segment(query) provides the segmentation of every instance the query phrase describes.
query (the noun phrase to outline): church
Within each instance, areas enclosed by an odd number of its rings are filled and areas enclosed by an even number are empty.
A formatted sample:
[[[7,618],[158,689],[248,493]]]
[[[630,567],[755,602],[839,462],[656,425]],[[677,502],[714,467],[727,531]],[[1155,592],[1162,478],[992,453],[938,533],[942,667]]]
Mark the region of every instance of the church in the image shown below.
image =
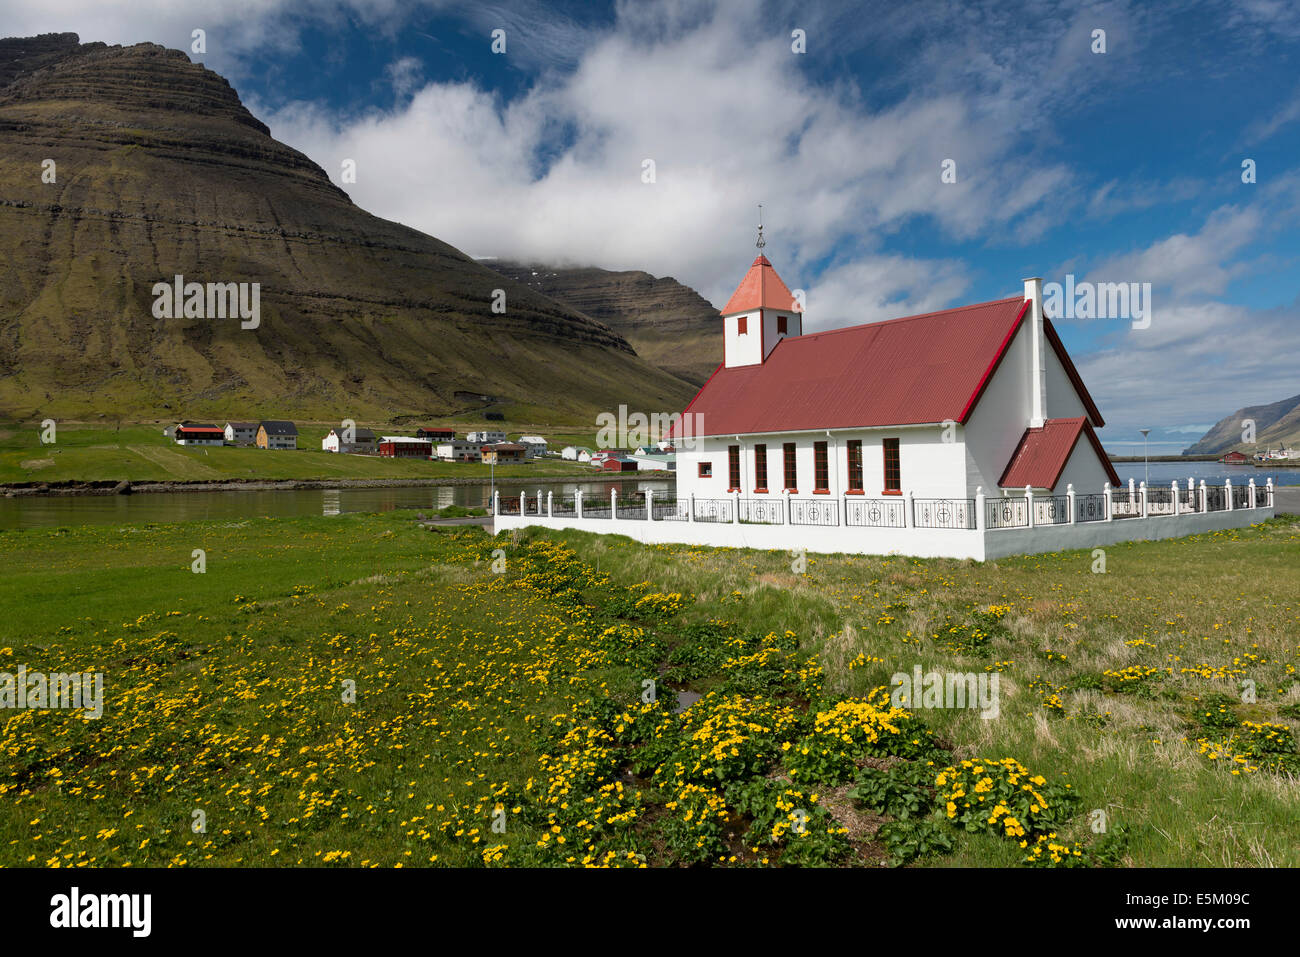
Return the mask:
[[[1042,279],[1026,278],[1021,295],[918,315],[816,332],[804,331],[805,310],[764,254],[760,230],[759,254],[720,313],[723,361],[674,423],[669,434],[676,451],[676,482],[673,491],[611,489],[606,499],[577,491],[572,501],[542,490],[492,502],[494,533],[533,525],[628,536],[645,543],[988,560],[1010,555],[1088,548],[1135,540],[1170,538],[1248,525],[1273,515],[1273,485],[1180,483],[1155,488],[1121,483],[1096,434],[1105,422],[1045,311]]]
[[[678,495],[717,499],[732,494],[837,499],[849,495],[971,499],[980,488],[985,496],[1025,493],[1026,485],[1041,495],[1063,494],[1069,485],[1092,491],[1121,484],[1095,433],[1105,422],[1044,310],[1041,279],[1025,279],[1023,295],[908,317],[806,334],[800,305],[761,250],[722,312],[723,362],[685,410],[692,434],[678,447]]]

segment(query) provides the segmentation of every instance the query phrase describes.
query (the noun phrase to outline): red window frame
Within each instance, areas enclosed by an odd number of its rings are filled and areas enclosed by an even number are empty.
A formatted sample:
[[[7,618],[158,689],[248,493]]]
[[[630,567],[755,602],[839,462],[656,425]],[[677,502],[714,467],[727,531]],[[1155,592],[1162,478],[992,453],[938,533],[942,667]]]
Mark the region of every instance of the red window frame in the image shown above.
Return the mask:
[[[847,486],[846,493],[851,494],[864,494],[862,447],[862,440],[849,440],[846,447],[847,467]]]
[[[783,443],[783,460],[784,488],[788,491],[797,493],[797,472],[796,443]]]
[[[901,467],[899,438],[887,438],[882,440],[882,447],[884,470],[884,488],[882,494],[894,494],[901,495]]]
[[[755,493],[767,493],[769,490],[767,486],[768,471],[767,464],[767,448],[765,444],[757,444],[754,448],[754,457]]]
[[[737,320],[737,325],[738,335],[743,335],[747,334],[747,316],[740,316]]]
[[[697,474],[699,478],[712,478],[712,462],[702,461],[698,463],[698,472]]]
[[[740,479],[740,447],[737,445],[728,446],[728,477],[729,481],[728,492],[736,492],[741,490]]]
[[[814,445],[814,494],[829,494],[829,468],[828,445],[827,441],[816,441]]]

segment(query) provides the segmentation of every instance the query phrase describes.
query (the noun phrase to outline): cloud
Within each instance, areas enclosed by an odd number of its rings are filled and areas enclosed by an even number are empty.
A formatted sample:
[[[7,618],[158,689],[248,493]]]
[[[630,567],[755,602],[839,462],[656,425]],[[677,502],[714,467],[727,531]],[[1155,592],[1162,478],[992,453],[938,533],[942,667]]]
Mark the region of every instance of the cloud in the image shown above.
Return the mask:
[[[1171,290],[1180,298],[1201,294],[1215,295],[1223,293],[1230,282],[1250,268],[1246,263],[1231,263],[1233,258],[1259,236],[1265,223],[1265,214],[1256,206],[1223,206],[1212,213],[1199,232],[1192,235],[1181,233],[1167,237],[1140,251],[1107,259],[1088,274],[1089,281],[1149,282],[1158,289]]]
[[[819,271],[830,256],[843,265],[845,247],[864,263],[875,262],[888,237],[916,219],[927,219],[952,238],[978,240],[1001,230],[1028,239],[1068,202],[1073,177],[1063,162],[1040,160],[1016,131],[990,121],[992,94],[918,92],[873,110],[850,84],[809,81],[783,27],[774,31],[756,6],[663,3],[619,6],[616,22],[605,31],[587,31],[572,70],[543,72],[524,94],[508,102],[470,83],[430,83],[387,111],[340,117],[309,103],[292,103],[263,116],[276,135],[337,173],[342,157],[357,160],[358,180],[346,188],[360,206],[440,237],[477,255],[641,269],[676,276],[721,303],[744,272],[759,201],[764,204],[773,260],[791,285],[826,284]],[[940,182],[941,163],[955,160],[957,183]],[[653,182],[644,182],[647,161],[653,162]],[[870,292],[880,302],[895,290]]]

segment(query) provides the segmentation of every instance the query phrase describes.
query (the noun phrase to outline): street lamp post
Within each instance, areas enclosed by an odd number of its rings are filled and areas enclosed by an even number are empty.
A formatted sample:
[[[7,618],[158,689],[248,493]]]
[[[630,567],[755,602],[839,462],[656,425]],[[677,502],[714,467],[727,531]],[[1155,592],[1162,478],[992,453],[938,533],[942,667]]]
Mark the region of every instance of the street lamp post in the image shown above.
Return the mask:
[[[1139,429],[1144,438],[1144,474],[1145,484],[1150,488],[1149,469],[1149,460],[1147,450],[1147,438],[1151,429]]]

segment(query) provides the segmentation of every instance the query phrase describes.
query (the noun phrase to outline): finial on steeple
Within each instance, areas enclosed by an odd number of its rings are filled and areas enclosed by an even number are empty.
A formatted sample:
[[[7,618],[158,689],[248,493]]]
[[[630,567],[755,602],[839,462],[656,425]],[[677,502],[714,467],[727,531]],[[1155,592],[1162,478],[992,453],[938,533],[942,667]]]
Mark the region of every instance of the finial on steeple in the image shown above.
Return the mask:
[[[757,248],[761,251],[765,245],[765,240],[763,236],[762,211],[762,204],[758,204],[759,221],[758,224],[758,235],[756,245]]]

